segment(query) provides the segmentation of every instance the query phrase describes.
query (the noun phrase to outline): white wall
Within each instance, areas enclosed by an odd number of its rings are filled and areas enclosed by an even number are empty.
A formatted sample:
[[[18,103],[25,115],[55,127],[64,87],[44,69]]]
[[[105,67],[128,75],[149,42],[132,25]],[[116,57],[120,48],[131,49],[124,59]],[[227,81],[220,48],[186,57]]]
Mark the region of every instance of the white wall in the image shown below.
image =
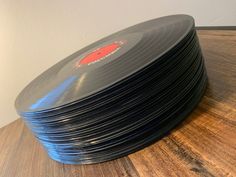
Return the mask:
[[[14,102],[15,98],[21,89],[30,81],[43,71],[61,59],[69,55],[84,46],[98,39],[111,33],[139,22],[165,15],[180,13],[184,13],[189,14],[195,17],[197,25],[203,26],[216,25],[236,25],[236,0],[180,0],[176,1],[172,0],[121,0],[117,1],[113,0],[38,0],[0,0],[0,87],[0,127],[18,118],[14,109]]]

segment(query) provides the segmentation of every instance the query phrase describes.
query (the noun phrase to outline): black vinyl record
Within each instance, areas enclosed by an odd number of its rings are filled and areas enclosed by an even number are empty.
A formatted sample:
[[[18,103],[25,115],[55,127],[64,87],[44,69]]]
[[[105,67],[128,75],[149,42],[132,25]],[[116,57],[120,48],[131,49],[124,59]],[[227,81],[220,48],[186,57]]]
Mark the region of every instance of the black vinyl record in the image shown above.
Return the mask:
[[[115,33],[92,44],[82,49],[56,64],[32,81],[18,96],[15,103],[17,112],[25,121],[28,126],[47,151],[51,158],[63,163],[74,164],[84,164],[101,162],[114,159],[136,151],[152,143],[163,136],[186,117],[198,103],[205,90],[207,79],[203,58],[197,37],[193,18],[187,15],[173,15],[144,22]]]

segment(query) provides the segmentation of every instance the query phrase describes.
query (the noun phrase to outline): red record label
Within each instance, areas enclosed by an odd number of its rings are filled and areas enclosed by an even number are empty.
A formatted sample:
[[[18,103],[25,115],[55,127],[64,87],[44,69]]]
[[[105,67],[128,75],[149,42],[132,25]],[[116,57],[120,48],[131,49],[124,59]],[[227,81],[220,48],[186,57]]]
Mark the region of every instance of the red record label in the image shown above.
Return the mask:
[[[88,65],[104,59],[109,56],[113,54],[121,48],[121,46],[126,42],[124,41],[116,41],[112,43],[99,48],[88,54],[80,60],[76,62],[76,67],[80,67],[82,65]]]

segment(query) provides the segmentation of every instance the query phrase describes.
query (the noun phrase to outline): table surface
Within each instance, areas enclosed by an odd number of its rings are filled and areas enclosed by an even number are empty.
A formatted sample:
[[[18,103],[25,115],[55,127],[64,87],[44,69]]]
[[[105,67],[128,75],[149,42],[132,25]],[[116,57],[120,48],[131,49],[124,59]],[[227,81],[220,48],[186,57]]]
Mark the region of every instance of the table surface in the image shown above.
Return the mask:
[[[198,106],[185,121],[176,128],[171,131],[169,135],[148,147],[123,158],[103,163],[91,165],[67,165],[58,163],[50,159],[42,147],[36,140],[24,124],[20,119],[0,129],[0,176],[9,177],[108,177],[120,177],[127,176],[138,177],[165,176],[169,177],[174,176],[186,177],[199,176],[236,176],[236,31],[199,30],[198,34],[205,58],[209,79],[209,84],[205,95]]]

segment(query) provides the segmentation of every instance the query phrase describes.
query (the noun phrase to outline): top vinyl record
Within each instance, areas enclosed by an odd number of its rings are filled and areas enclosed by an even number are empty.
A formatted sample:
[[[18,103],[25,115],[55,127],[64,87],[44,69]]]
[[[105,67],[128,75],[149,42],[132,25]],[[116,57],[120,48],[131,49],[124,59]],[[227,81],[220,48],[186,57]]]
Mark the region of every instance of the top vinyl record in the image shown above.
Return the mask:
[[[32,81],[19,95],[16,100],[16,108],[19,114],[28,115],[35,113],[40,113],[58,110],[76,104],[103,94],[125,82],[127,82],[138,74],[142,72],[154,62],[162,62],[169,59],[165,56],[172,52],[188,35],[194,28],[194,21],[192,17],[185,15],[174,15],[144,22],[115,33],[92,44],[80,50],[56,64]]]

